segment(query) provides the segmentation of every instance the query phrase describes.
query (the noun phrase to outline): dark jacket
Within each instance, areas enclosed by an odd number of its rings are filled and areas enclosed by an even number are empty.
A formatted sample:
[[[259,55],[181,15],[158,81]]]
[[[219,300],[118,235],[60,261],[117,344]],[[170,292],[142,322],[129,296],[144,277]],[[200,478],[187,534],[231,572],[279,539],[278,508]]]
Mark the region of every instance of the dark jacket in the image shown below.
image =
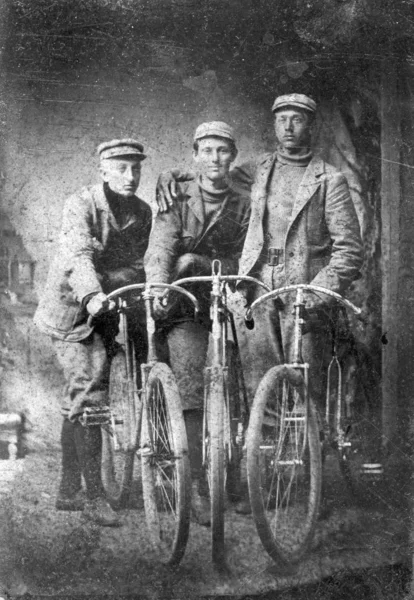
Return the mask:
[[[102,184],[82,189],[83,190],[67,199],[63,212],[62,225],[59,243],[34,320],[39,329],[57,339],[75,342],[87,338],[91,331],[87,324],[88,314],[83,304],[84,299],[91,294],[102,292],[107,293],[121,286],[145,281],[143,258],[147,247],[151,228],[152,214],[150,207],[137,196],[126,202],[126,211],[123,227],[119,226],[111,210]]]
[[[363,248],[358,219],[350,194],[345,176],[320,158],[314,157],[307,167],[296,197],[286,237],[284,250],[285,278],[281,285],[304,283],[312,283],[332,290],[342,294],[354,279],[358,278],[363,261]],[[276,154],[266,156],[258,165],[251,196],[252,200],[252,212],[243,252],[240,260],[239,275],[255,274],[264,244],[263,220],[266,206],[268,185],[276,159]]]
[[[155,219],[145,260],[145,268],[147,281],[166,283],[172,282],[175,276],[175,269],[178,258],[187,253],[202,255],[210,260],[217,259],[221,261],[223,274],[237,274],[239,258],[241,254],[250,216],[250,195],[235,184],[231,185],[228,193],[220,209],[206,227],[202,193],[196,180],[181,184],[179,193],[172,208],[166,213],[158,213]],[[202,286],[202,297],[199,296],[200,288],[191,289],[202,301],[202,312],[207,312],[209,291],[206,286]],[[180,302],[181,309],[172,312],[176,318],[182,308]]]
[[[223,272],[237,274],[238,260],[241,254],[250,216],[250,198],[246,192],[235,185],[231,186],[229,192],[220,209],[206,228],[201,191],[197,181],[191,181],[181,185],[179,194],[172,208],[166,213],[158,213],[155,219],[148,248],[145,257],[145,268],[147,281],[168,283],[172,282],[176,260],[185,253],[192,253],[202,255],[212,259],[220,259],[223,267]]]

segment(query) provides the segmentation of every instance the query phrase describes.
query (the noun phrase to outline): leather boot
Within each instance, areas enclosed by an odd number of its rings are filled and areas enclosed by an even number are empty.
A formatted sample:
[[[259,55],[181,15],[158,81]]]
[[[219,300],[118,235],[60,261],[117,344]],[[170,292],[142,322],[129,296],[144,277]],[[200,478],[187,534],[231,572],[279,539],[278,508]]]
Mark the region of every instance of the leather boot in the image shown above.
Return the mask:
[[[87,498],[92,499],[99,497],[105,498],[105,493],[101,478],[102,446],[101,428],[98,426],[85,427],[76,421],[75,426],[75,441],[78,456],[86,486]]]
[[[62,425],[61,436],[62,458],[61,478],[56,503],[56,510],[73,511],[83,510],[85,498],[82,496],[81,485],[81,468],[75,442],[75,424],[65,418]]]
[[[121,520],[108,503],[105,498],[101,497],[87,500],[83,512],[83,517],[101,526],[114,527],[118,527],[122,525]]]
[[[211,519],[210,502],[207,496],[200,494],[201,482],[198,480],[193,480],[192,485],[191,513],[192,519],[197,523],[202,526],[209,527],[211,524]]]
[[[252,513],[249,497],[247,495],[243,498],[236,504],[235,508],[235,512],[238,514],[244,515],[248,515]]]

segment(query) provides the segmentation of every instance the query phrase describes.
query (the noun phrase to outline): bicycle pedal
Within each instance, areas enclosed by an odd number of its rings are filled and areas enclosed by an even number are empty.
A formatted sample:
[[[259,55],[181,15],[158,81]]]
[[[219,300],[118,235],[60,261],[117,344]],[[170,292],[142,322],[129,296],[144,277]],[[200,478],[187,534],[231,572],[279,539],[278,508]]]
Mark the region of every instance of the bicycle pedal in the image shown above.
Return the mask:
[[[361,467],[361,474],[365,477],[369,477],[375,479],[382,477],[384,471],[383,469],[383,465],[380,463],[364,463]]]
[[[86,407],[83,412],[79,418],[79,422],[85,427],[99,426],[103,426],[111,424],[111,412],[109,407],[100,408],[90,407]]]
[[[136,452],[137,455],[143,457],[148,457],[154,454],[152,450],[149,446],[144,446],[137,449]]]

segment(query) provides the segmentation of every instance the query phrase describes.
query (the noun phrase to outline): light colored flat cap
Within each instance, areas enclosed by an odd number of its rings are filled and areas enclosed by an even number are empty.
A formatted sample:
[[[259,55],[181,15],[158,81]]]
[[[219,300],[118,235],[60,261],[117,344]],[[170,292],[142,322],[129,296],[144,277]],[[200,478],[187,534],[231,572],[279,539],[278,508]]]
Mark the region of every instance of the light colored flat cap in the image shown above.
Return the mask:
[[[272,107],[272,111],[274,112],[280,109],[288,106],[292,106],[307,110],[313,113],[316,111],[316,104],[314,100],[307,96],[303,94],[290,94],[286,95],[283,95],[276,98]]]
[[[143,145],[137,141],[131,138],[127,138],[123,139],[117,139],[102,143],[97,147],[97,152],[101,160],[112,158],[116,158],[124,156],[133,156],[140,160],[144,160],[146,157]]]
[[[198,126],[195,132],[194,141],[204,138],[204,137],[215,136],[224,138],[229,139],[235,142],[235,136],[233,128],[224,122],[216,121],[204,123]]]

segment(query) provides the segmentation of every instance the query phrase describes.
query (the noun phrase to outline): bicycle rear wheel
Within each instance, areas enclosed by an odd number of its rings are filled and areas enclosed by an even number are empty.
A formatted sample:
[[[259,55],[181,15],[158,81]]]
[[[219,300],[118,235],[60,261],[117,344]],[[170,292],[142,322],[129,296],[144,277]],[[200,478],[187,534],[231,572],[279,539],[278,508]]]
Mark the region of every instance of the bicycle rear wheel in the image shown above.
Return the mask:
[[[124,350],[119,350],[111,363],[109,396],[111,415],[111,424],[102,427],[102,480],[107,498],[113,508],[117,509],[125,506],[129,498],[132,483],[134,466],[134,454],[136,447],[136,432],[139,406],[139,402],[133,381],[129,381],[126,371],[126,358]]]
[[[343,359],[342,399],[341,406],[341,418],[340,422],[342,434],[337,441],[337,447],[340,469],[351,492],[358,500],[370,502],[370,493],[374,492],[382,477],[382,466],[380,458],[381,430],[379,415],[375,415],[373,404],[367,395],[372,393],[372,389],[367,389],[362,380],[364,373],[360,366],[355,355],[350,354]]]
[[[266,550],[275,562],[285,565],[297,563],[309,547],[317,521],[321,490],[322,470],[320,441],[315,408],[310,398],[307,411],[304,400],[304,386],[302,376],[296,370],[278,365],[268,371],[259,385],[252,408],[247,436],[247,470],[250,498],[253,515],[260,538]]]
[[[159,553],[162,561],[168,564],[178,564],[184,555],[189,532],[191,495],[191,480],[186,433],[179,392],[173,373],[167,365],[158,363],[151,369],[146,387],[141,439],[142,482],[145,514],[151,541]]]

